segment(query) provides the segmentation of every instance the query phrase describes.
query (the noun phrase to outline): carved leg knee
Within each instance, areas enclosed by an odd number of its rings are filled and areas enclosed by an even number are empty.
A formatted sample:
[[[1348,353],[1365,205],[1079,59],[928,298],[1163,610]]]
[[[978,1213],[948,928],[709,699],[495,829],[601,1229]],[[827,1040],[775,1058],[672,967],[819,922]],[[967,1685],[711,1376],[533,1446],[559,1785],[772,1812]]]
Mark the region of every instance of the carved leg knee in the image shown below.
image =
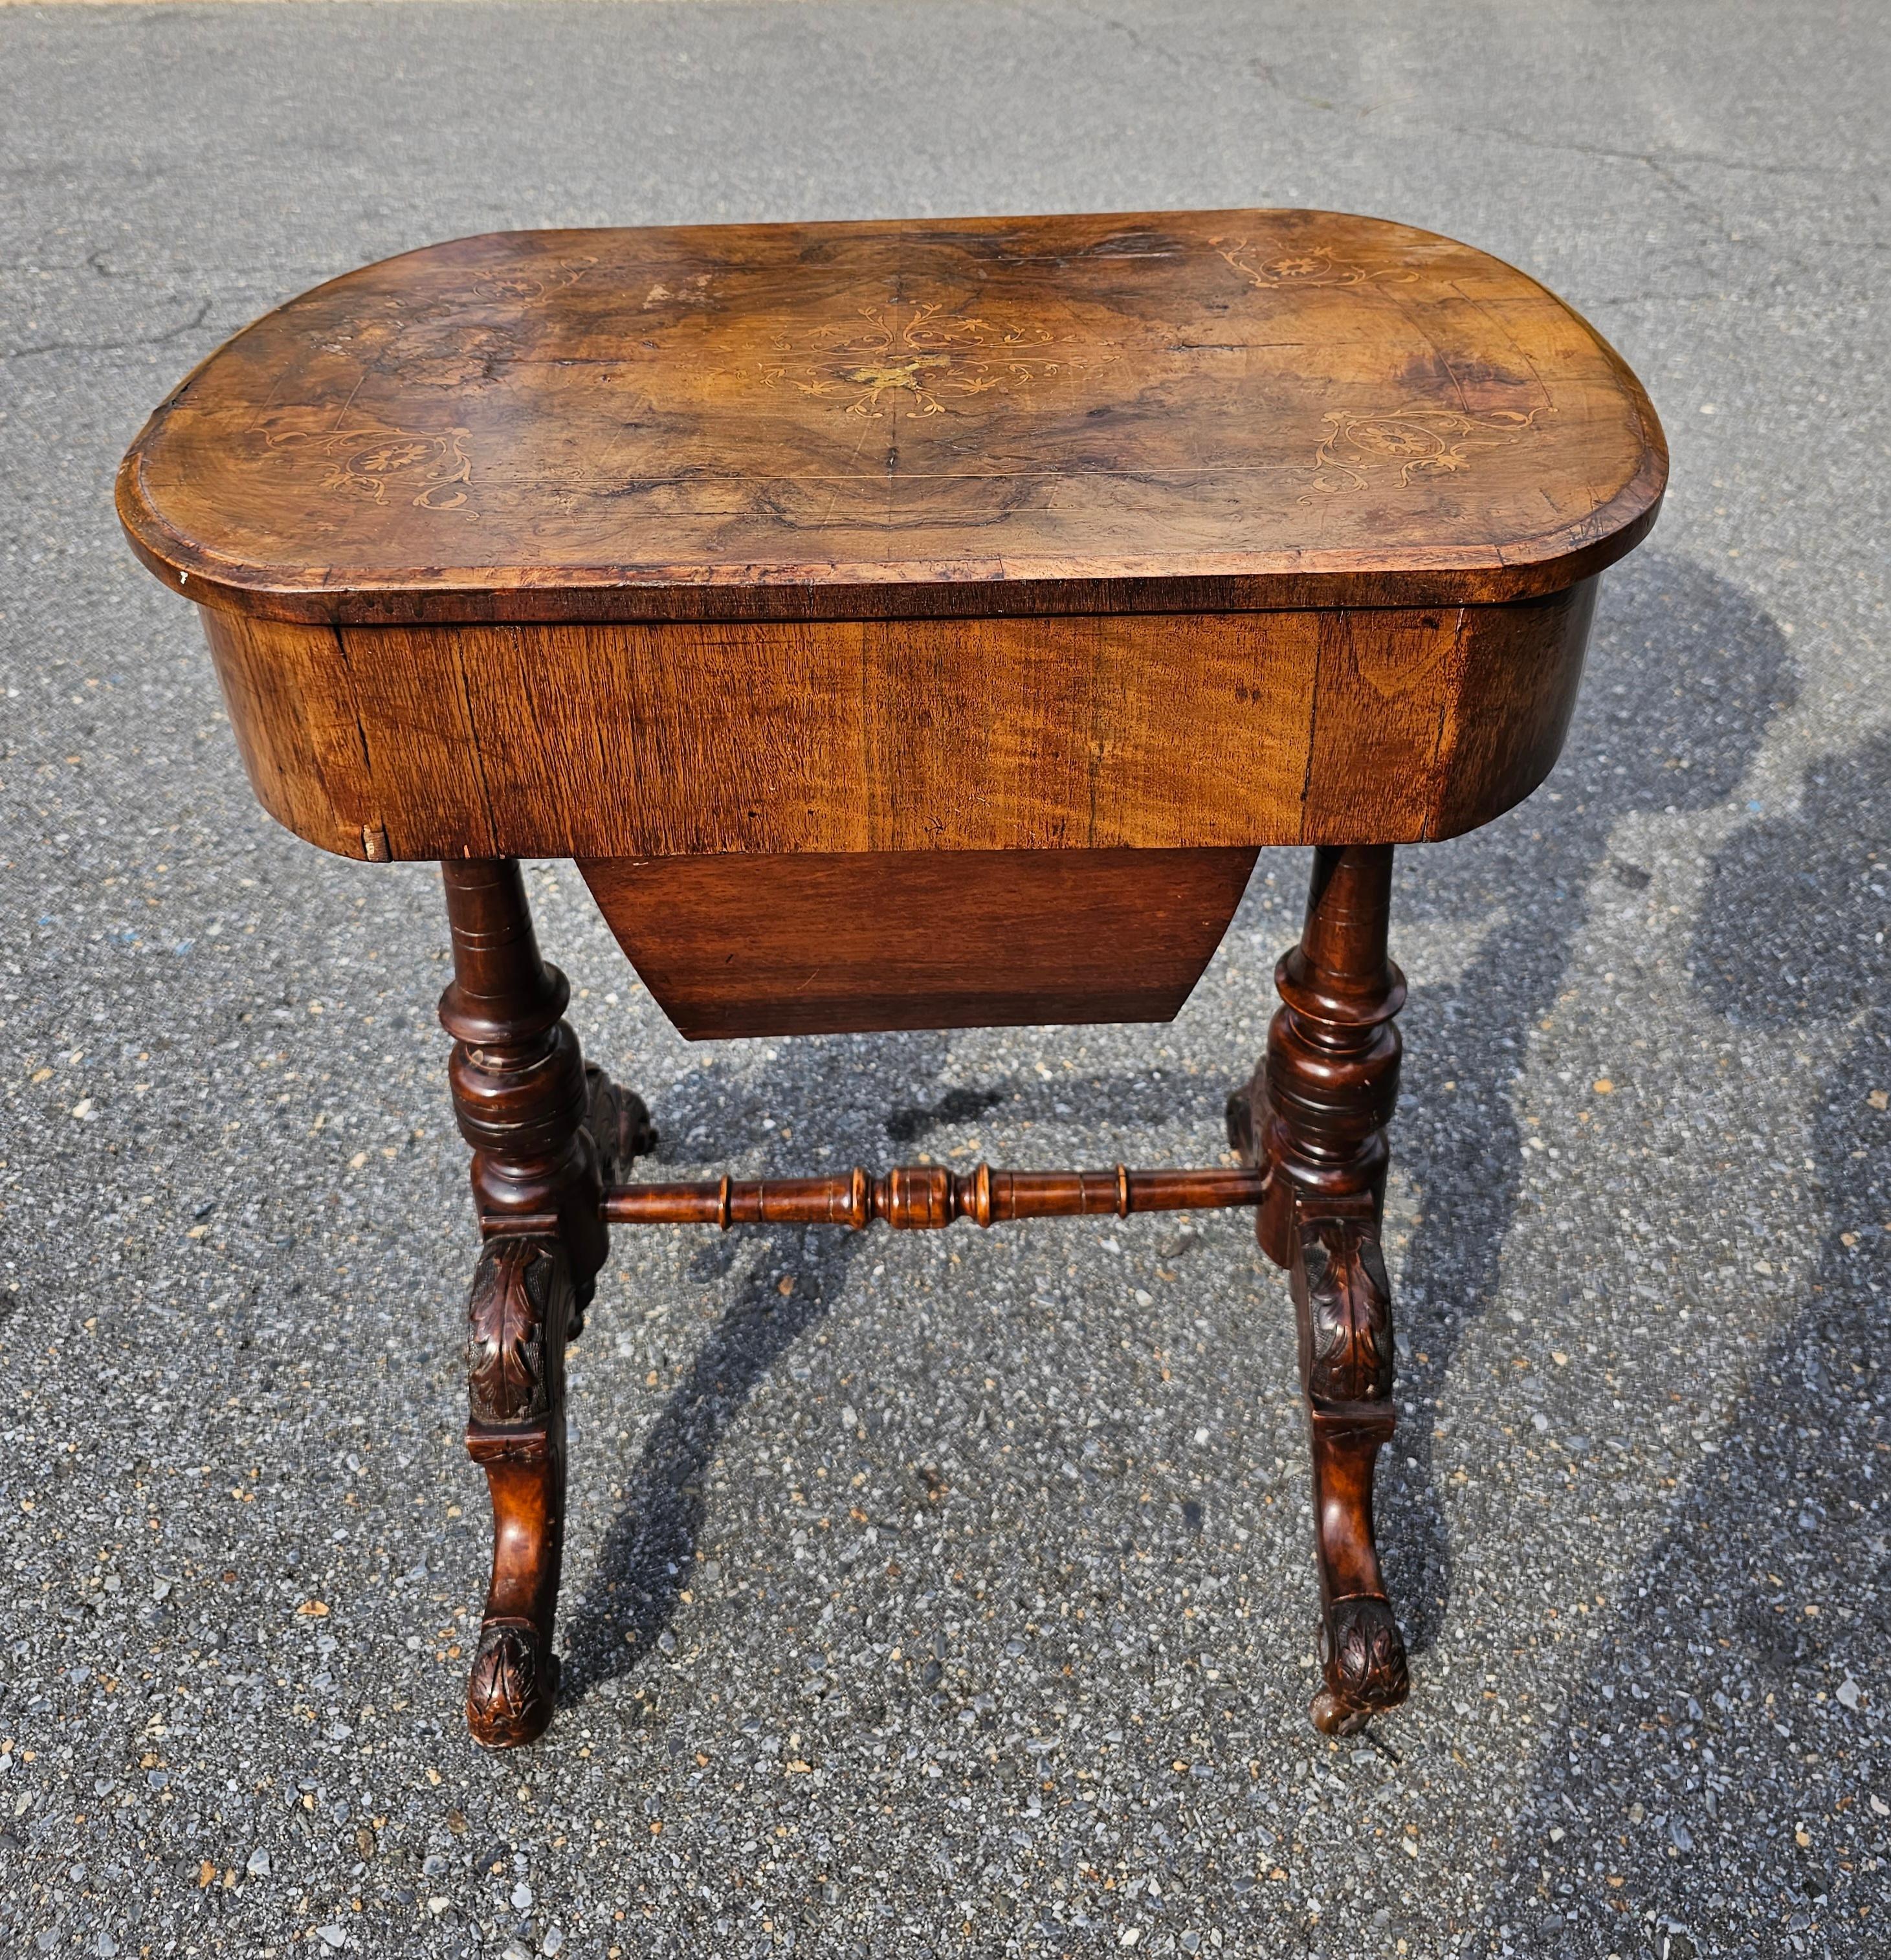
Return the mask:
[[[574,1300],[568,1257],[556,1237],[521,1236],[496,1238],[485,1246],[476,1268],[468,1309],[469,1454],[486,1470],[495,1526],[492,1577],[467,1690],[467,1721],[476,1740],[490,1748],[508,1748],[535,1740],[549,1725],[555,1705],[559,1667],[552,1646],[561,1567],[565,1488],[564,1346]]]
[[[658,1142],[657,1133],[645,1103],[637,1094],[615,1083],[601,1068],[587,1063],[587,1106],[584,1124],[597,1152],[601,1177],[606,1185],[625,1180],[636,1157],[650,1153]]]
[[[655,1150],[658,1134],[641,1097],[616,1083],[602,1068],[588,1062],[584,1065],[585,1106],[582,1126],[591,1141],[600,1187],[607,1187],[627,1179],[635,1159]],[[580,1271],[574,1274],[573,1305],[566,1339],[576,1340],[584,1332],[585,1310],[594,1294],[595,1272]]]

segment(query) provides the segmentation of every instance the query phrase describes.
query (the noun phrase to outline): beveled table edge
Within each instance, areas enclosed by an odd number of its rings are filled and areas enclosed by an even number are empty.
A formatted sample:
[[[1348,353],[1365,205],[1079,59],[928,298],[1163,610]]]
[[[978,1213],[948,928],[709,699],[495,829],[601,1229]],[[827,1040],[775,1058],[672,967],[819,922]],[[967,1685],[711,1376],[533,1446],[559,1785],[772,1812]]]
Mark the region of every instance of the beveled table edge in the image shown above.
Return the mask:
[[[336,626],[776,622],[1237,612],[1500,604],[1548,596],[1607,568],[1643,540],[1659,514],[1666,455],[1629,488],[1654,478],[1644,501],[1625,493],[1586,528],[1593,530],[1621,504],[1631,506],[1620,523],[1576,546],[1533,557],[1496,557],[1480,549],[1428,552],[1390,562],[1361,552],[1309,571],[1298,552],[1122,562],[1105,575],[1061,574],[1044,561],[956,562],[949,565],[770,567],[766,574],[734,564],[693,581],[634,570],[561,571],[555,581],[473,583],[445,571],[383,584],[356,579],[345,585],[308,583],[282,568],[240,566],[179,540],[128,488],[137,458],[129,455],[119,474],[118,513],[135,554],[167,587],[199,604],[252,618]]]

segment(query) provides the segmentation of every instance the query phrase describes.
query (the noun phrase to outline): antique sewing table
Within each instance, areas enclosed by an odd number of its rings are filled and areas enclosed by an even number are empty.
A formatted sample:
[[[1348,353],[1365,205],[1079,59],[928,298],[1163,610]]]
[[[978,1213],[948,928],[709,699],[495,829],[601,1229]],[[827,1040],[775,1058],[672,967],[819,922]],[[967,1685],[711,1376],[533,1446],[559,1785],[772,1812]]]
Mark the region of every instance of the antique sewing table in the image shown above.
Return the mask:
[[[1261,1246],[1291,1273],[1311,1435],[1323,1678],[1313,1720],[1345,1731],[1406,1695],[1406,1661],[1372,1542],[1373,1465],[1394,1424],[1389,1290],[1378,1239],[1405,987],[1386,950],[1392,848],[1469,830],[1528,795],[1555,761],[1575,696],[1599,573],[1647,532],[1666,478],[1662,433],[1635,378],[1581,318],[1514,269],[1450,240],[1388,223],[1307,211],[493,234],[420,250],[340,278],[275,310],[209,358],[158,409],[123,463],[119,513],[146,565],[199,606],[245,765],[263,806],[304,839],[357,859],[441,861],[456,967],[440,1007],[484,1243],[470,1294],[469,1449],[488,1472],[495,1526],[492,1584],[467,1694],[472,1732],[495,1747],[532,1740],[550,1720],[564,1494],[563,1362],[616,1223],[790,1221],[917,1229],[1076,1214],[1253,1205]],[[539,956],[517,860],[572,858],[652,996],[689,1038],[1173,1017],[1216,949],[1262,845],[1317,845],[1304,936],[1281,961],[1266,1054],[1227,1107],[1240,1169],[947,1172],[687,1184],[629,1179],[654,1138],[641,1102],[582,1061],[563,977]]]

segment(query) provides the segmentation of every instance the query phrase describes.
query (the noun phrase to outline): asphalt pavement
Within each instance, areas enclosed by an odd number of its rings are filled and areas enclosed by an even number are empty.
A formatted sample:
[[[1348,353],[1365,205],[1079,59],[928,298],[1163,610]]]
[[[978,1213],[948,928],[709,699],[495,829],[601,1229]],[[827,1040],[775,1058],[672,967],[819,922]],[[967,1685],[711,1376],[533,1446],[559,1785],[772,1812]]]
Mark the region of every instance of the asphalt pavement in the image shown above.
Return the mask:
[[[424,4],[0,7],[0,1953],[440,1955],[1861,1955],[1891,1951],[1886,1357],[1891,1323],[1891,625],[1886,609],[1887,29],[1872,5],[1560,5]],[[498,1758],[470,1745],[459,1707],[485,1564],[485,1500],[461,1447],[460,1315],[475,1247],[432,1008],[444,971],[435,874],[329,860],[272,826],[244,784],[195,618],[132,562],[110,510],[113,468],[149,409],[215,344],[272,304],[368,259],[494,227],[1251,205],[1367,211],[1456,235],[1528,269],[1593,320],[1643,376],[1670,433],[1673,487],[1654,539],[1606,579],[1585,690],[1562,766],[1528,803],[1475,836],[1402,854],[1394,948],[1412,980],[1389,1217],[1402,1422],[1380,1507],[1390,1580],[1414,1653],[1409,1707],[1342,1743],[1308,1727],[1314,1595],[1289,1303],[1239,1214],[922,1235],[622,1233],[576,1358],[565,1704],[545,1743]],[[649,1099],[673,1176],[938,1157],[1017,1164],[1215,1162],[1224,1093],[1252,1064],[1301,899],[1304,854],[1265,854],[1234,930],[1173,1025],[687,1045],[638,987],[568,865],[528,873],[586,1045]]]

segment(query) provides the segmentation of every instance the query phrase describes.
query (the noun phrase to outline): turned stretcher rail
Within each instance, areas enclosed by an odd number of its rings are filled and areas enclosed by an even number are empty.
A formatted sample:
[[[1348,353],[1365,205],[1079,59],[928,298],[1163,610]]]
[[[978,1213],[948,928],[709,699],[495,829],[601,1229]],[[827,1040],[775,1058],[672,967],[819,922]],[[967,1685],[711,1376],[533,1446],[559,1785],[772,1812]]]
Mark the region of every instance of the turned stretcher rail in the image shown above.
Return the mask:
[[[1267,1174],[1252,1169],[1129,1169],[1003,1171],[982,1164],[960,1174],[941,1166],[900,1166],[876,1177],[860,1169],[828,1177],[638,1183],[610,1186],[604,1193],[601,1214],[608,1224],[693,1223],[718,1226],[783,1223],[836,1224],[858,1230],[879,1220],[896,1230],[938,1230],[964,1218],[982,1226],[1027,1219],[1258,1206],[1266,1192]],[[489,1214],[482,1221],[488,1236],[556,1232],[559,1222],[553,1214]]]

